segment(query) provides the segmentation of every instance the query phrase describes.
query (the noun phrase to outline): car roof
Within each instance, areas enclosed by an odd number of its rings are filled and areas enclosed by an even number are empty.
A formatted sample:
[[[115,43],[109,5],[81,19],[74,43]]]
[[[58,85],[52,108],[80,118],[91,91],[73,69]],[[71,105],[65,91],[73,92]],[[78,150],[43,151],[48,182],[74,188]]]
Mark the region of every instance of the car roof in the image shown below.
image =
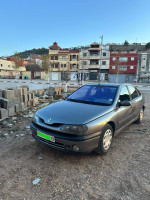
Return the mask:
[[[116,87],[126,85],[130,85],[132,84],[124,83],[105,83],[99,82],[101,83],[90,83],[86,85],[90,85],[95,86],[93,85],[98,86],[96,85],[105,86],[109,86]]]

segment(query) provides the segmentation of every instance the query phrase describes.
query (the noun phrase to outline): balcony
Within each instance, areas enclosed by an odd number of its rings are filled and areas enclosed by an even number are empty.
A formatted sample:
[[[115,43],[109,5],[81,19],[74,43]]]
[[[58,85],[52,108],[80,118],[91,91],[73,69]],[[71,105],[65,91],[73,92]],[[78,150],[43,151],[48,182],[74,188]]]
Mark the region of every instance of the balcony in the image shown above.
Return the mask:
[[[58,58],[59,61],[69,61],[69,58]]]
[[[97,59],[95,60],[100,59],[100,54],[92,54],[94,55],[89,55],[89,59],[93,59],[94,60],[95,59]]]
[[[81,65],[80,64],[79,69],[100,69],[100,65],[98,64],[90,64],[88,65]]]

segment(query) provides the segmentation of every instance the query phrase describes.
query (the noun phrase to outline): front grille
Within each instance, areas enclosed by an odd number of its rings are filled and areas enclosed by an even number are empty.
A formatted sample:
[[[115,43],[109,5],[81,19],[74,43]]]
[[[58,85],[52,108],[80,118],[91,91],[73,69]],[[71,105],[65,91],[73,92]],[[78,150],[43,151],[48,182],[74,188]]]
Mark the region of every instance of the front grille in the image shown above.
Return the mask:
[[[43,138],[39,137],[35,131],[33,131],[33,135],[35,138],[36,139],[40,142],[41,142],[50,146],[59,148],[60,149],[65,149],[65,146],[63,144],[55,142],[55,143],[52,142]]]

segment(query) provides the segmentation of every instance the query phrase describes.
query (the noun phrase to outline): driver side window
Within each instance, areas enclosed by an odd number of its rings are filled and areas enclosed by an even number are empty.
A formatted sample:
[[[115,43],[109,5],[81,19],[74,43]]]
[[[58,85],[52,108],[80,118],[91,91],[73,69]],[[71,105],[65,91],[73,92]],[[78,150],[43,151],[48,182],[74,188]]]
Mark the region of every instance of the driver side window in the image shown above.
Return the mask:
[[[120,91],[120,95],[119,100],[121,102],[125,100],[131,101],[130,100],[130,98],[128,90],[126,86],[123,86]]]

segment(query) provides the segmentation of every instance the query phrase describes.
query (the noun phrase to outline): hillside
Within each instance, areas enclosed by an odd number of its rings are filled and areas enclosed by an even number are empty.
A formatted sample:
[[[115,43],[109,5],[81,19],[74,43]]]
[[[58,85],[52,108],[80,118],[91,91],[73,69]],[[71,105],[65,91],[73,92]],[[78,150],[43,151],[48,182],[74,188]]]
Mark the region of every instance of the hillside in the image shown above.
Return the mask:
[[[48,54],[48,49],[43,47],[44,48],[39,48],[37,49],[33,48],[32,50],[26,50],[22,52],[17,52],[20,53],[22,58],[26,58],[30,56],[32,54],[36,54],[41,55]]]

